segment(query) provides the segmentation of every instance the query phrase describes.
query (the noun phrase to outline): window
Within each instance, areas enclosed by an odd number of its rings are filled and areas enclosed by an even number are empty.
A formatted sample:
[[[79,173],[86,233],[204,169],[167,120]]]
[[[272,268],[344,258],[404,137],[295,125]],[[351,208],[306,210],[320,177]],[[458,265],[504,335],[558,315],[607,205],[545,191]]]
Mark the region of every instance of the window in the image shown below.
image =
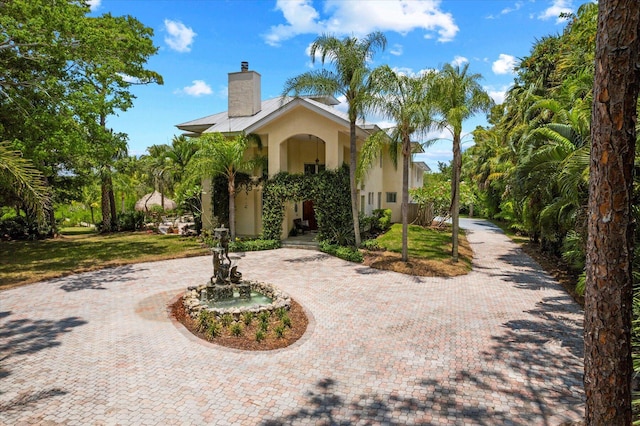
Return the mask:
[[[381,194],[383,193],[379,192],[377,194],[377,209],[381,209]]]
[[[363,215],[365,211],[365,196],[363,195],[361,195],[360,211]]]
[[[304,174],[307,175],[311,175],[316,174],[316,167],[318,173],[323,171],[327,168],[325,164],[305,163],[304,166]]]
[[[389,203],[396,203],[397,192],[387,192],[386,195],[386,202]]]
[[[374,193],[373,192],[369,192],[368,195],[368,205],[373,205],[374,195]]]

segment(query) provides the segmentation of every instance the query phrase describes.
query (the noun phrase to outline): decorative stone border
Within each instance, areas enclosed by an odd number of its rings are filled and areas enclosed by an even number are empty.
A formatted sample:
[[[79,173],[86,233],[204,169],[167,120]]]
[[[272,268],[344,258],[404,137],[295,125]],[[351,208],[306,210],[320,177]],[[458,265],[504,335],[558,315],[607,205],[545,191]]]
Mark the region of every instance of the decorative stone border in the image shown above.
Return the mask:
[[[281,308],[290,309],[291,304],[291,300],[290,296],[271,284],[250,281],[251,291],[259,292],[272,299],[272,303],[267,305],[257,305],[241,307],[221,308],[210,307],[207,303],[201,301],[201,294],[206,291],[206,284],[195,287],[189,287],[183,296],[183,304],[193,319],[197,318],[201,310],[206,310],[212,312],[218,317],[228,314],[232,314],[235,319],[239,319],[242,313],[247,312],[260,313],[266,311],[271,312]]]

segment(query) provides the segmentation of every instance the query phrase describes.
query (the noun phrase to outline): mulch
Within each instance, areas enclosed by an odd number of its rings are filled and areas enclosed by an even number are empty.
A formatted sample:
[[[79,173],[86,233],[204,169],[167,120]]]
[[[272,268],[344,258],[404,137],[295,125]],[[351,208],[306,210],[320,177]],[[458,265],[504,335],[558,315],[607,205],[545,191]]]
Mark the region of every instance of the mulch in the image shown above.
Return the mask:
[[[281,337],[276,336],[274,329],[281,323],[276,315],[271,315],[269,326],[265,339],[259,342],[255,338],[259,320],[255,317],[250,325],[246,325],[242,322],[243,332],[242,336],[233,336],[230,331],[230,327],[223,328],[221,335],[214,338],[204,333],[197,330],[196,321],[189,316],[182,302],[182,298],[178,298],[176,302],[170,306],[171,313],[174,318],[183,325],[193,334],[199,338],[221,346],[243,350],[256,351],[266,351],[284,348],[294,343],[302,337],[306,330],[309,322],[302,306],[293,300],[291,300],[291,306],[288,315],[291,320],[291,328],[285,328],[285,334]]]

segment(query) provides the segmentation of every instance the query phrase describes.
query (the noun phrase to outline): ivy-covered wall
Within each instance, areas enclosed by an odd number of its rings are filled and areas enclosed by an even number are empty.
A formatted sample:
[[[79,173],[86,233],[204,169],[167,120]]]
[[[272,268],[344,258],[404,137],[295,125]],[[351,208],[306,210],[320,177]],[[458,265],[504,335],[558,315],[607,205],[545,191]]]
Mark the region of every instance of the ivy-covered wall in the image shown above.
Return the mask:
[[[282,223],[284,219],[284,202],[298,202],[308,200],[312,200],[314,204],[315,214],[318,225],[318,240],[327,241],[333,244],[348,245],[356,244],[353,229],[353,221],[351,215],[351,205],[349,183],[349,171],[347,165],[337,170],[327,170],[314,175],[292,174],[282,172],[277,174],[265,182],[263,189],[263,238],[280,240]]]

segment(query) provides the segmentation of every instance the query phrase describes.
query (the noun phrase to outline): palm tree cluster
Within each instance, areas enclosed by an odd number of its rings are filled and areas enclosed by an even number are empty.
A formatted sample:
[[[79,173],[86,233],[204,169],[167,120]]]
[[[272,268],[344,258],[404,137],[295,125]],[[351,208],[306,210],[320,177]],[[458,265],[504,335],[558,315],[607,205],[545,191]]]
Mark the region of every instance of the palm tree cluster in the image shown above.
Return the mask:
[[[369,65],[376,50],[386,47],[386,39],[381,32],[373,32],[361,40],[354,37],[347,37],[341,40],[333,36],[323,35],[312,44],[310,51],[312,62],[319,53],[323,65],[327,60],[333,67],[333,71],[325,68],[308,72],[287,80],[282,94],[309,94],[331,96],[343,95],[347,104],[350,123],[350,181],[355,240],[355,245],[360,246],[360,240],[357,200],[357,181],[362,179],[376,157],[388,150],[395,164],[400,151],[402,155],[403,186],[401,206],[403,227],[402,260],[408,261],[408,180],[410,160],[414,152],[413,144],[428,145],[431,141],[415,142],[414,138],[424,137],[430,129],[448,129],[453,139],[454,168],[451,181],[453,229],[452,257],[454,261],[458,261],[458,233],[459,189],[461,170],[461,152],[462,122],[479,112],[488,110],[494,103],[479,84],[480,75],[468,73],[468,64],[462,67],[445,64],[440,71],[433,70],[415,75],[406,75],[385,65],[372,69]],[[357,158],[356,134],[356,121],[373,111],[395,122],[395,126],[371,136],[361,148],[360,159]]]

